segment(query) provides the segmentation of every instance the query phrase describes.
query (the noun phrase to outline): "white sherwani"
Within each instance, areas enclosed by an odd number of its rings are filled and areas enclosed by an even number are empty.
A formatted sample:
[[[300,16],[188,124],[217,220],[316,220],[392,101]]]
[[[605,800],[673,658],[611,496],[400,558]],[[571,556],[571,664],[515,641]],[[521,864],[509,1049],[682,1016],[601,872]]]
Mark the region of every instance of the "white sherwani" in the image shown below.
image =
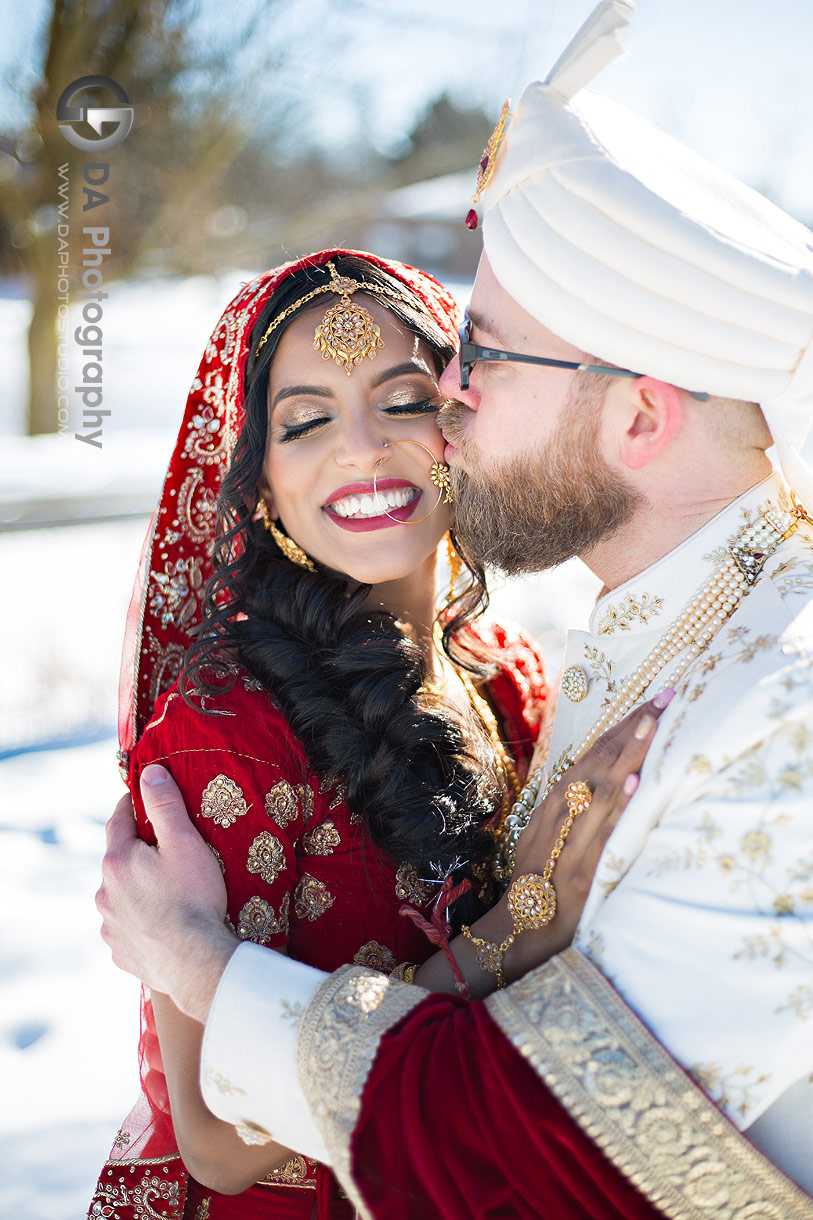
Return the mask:
[[[813,1141],[813,858],[813,532],[804,524],[771,555],[755,585],[686,674],[660,723],[636,792],[604,852],[583,916],[576,944],[596,964],[655,1035],[741,1129],[748,1129],[774,1160],[813,1189],[809,1171]],[[203,1055],[204,1092],[210,1108],[231,1122],[252,1122],[302,1152],[325,1158],[324,1143],[309,1115],[296,1076],[297,1019],[324,976],[252,945],[239,948],[223,977],[208,1023]],[[570,632],[565,653],[565,689],[587,693],[577,701],[560,695],[548,753],[552,764],[585,736],[613,692],[647,655],[715,567],[739,528],[756,517],[763,501],[788,503],[779,476],[774,474],[733,503],[684,543],[635,578],[598,601],[587,632]],[[668,667],[646,694],[669,683]]]
[[[641,784],[607,845],[586,904],[576,942],[610,980],[659,1039],[741,1129],[747,1127],[796,1080],[813,1074],[813,546],[803,526],[769,558],[759,579],[678,686],[678,695],[662,718],[641,774]],[[777,504],[781,482],[775,475],[742,496],[688,540],[637,577],[597,601],[588,632],[569,633],[563,668],[579,667],[588,679],[588,694],[578,703],[561,694],[548,753],[551,763],[586,733],[614,688],[647,655],[719,561],[719,551],[767,498]],[[810,1089],[809,1132],[813,1139],[813,1093]],[[670,684],[668,667],[652,689]]]

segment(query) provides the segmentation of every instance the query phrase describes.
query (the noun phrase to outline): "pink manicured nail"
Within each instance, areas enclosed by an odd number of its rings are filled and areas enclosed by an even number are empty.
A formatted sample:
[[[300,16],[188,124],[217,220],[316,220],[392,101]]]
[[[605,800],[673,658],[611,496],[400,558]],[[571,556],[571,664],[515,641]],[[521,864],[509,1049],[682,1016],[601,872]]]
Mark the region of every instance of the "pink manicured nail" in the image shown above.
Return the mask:
[[[632,774],[628,775],[624,781],[622,787],[624,794],[630,796],[635,792],[639,784],[639,776],[633,772]]]
[[[657,694],[652,701],[652,706],[659,710],[665,709],[670,703],[674,697],[676,692],[673,688],[668,688]]]
[[[151,787],[161,785],[168,779],[169,775],[168,771],[162,766],[158,764],[151,764],[144,769],[141,776],[141,782],[147,786]]]

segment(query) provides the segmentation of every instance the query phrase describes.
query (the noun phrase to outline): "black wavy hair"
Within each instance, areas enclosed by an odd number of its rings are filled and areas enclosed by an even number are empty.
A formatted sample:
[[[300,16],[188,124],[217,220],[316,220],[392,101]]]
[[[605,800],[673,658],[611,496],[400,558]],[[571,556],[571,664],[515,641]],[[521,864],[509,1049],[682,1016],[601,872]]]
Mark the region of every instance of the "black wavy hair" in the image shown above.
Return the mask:
[[[483,828],[501,794],[498,765],[485,734],[460,720],[427,685],[426,663],[421,649],[405,636],[391,613],[369,611],[364,604],[371,586],[354,586],[323,571],[309,572],[287,560],[256,516],[267,438],[269,369],[285,326],[307,308],[325,307],[323,295],[298,310],[275,329],[258,354],[257,346],[271,320],[330,276],[326,266],[308,266],[288,276],[269,299],[254,327],[245,377],[245,419],[217,504],[212,574],[204,592],[202,620],[183,664],[181,691],[188,702],[193,693],[215,694],[229,684],[229,653],[235,654],[271,693],[306,750],[310,765],[323,778],[338,776],[345,782],[349,808],[360,816],[372,839],[397,862],[411,864],[421,878],[461,878],[467,866],[484,861],[493,843]],[[386,299],[387,308],[424,340],[439,374],[455,353],[419,302]],[[482,574],[463,558],[470,575],[466,590],[444,622],[445,647],[453,652],[462,625],[486,599]],[[333,259],[339,275],[392,288],[401,296],[412,297],[409,289],[377,266],[351,255]],[[476,917],[478,907],[472,892],[454,903],[453,926]],[[456,661],[476,670],[479,662],[470,648],[460,648]]]

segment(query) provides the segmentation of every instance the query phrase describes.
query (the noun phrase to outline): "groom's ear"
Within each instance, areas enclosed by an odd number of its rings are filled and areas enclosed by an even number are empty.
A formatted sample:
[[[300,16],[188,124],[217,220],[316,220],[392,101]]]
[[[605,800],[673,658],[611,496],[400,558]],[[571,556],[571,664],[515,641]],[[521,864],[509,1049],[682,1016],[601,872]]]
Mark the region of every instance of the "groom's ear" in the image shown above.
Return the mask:
[[[645,376],[625,383],[620,402],[616,402],[619,430],[617,434],[621,460],[628,470],[641,470],[654,458],[664,451],[679,430],[683,417],[683,403],[681,391],[671,384]]]

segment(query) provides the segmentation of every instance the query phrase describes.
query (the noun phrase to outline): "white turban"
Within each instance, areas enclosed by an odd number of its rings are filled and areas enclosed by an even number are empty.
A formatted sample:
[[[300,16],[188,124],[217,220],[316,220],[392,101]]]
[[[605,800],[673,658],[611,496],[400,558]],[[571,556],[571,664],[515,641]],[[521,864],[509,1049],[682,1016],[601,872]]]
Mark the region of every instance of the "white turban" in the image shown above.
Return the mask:
[[[609,61],[623,53],[617,36],[635,11],[629,0],[603,0],[573,40],[545,80],[528,85],[514,113],[482,196],[484,248],[497,280],[524,309],[560,337],[603,360],[696,391],[760,403],[767,418],[785,474],[810,509],[813,504],[813,474],[798,456],[813,416],[813,234],[765,198],[615,102],[584,88]]]

